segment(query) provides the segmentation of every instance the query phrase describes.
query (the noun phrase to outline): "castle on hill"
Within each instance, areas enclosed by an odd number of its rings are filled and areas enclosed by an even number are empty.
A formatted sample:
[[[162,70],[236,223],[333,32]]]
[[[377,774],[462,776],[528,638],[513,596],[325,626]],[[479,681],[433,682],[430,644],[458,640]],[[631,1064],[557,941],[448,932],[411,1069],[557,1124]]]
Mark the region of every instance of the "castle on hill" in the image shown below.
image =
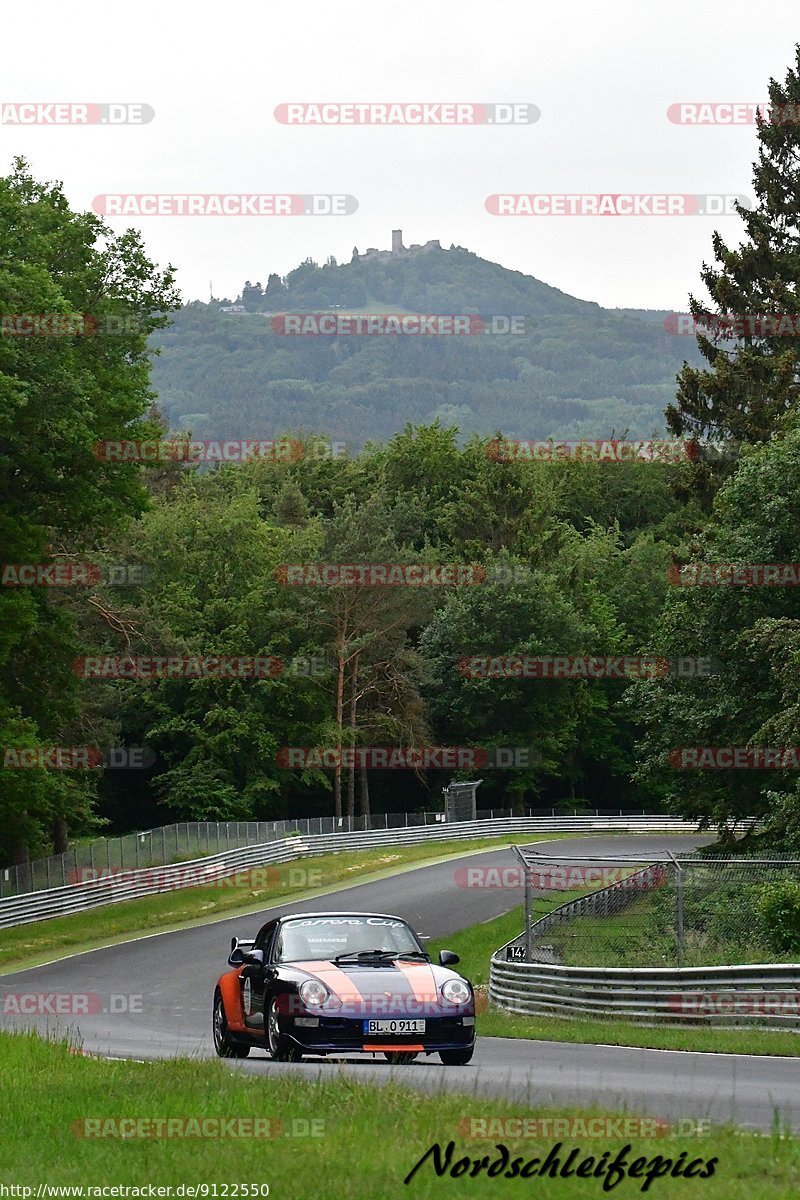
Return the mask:
[[[392,230],[392,250],[380,250],[376,248],[368,248],[363,254],[359,254],[358,249],[354,247],[352,261],[362,261],[377,258],[388,258],[409,257],[413,255],[432,250],[442,250],[439,239],[432,239],[424,244],[413,244],[409,247],[403,247],[402,230]]]

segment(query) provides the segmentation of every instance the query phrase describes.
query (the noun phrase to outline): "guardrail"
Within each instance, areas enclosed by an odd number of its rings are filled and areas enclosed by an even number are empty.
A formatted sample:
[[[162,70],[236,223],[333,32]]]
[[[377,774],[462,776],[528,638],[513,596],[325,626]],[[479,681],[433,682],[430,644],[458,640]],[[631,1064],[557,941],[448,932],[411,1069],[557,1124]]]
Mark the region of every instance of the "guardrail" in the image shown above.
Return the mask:
[[[720,1024],[756,1024],[760,1026],[800,1029],[800,964],[667,968],[591,968],[504,960],[505,946],[491,960],[489,1000],[513,1013],[567,1017],[624,1018],[641,1023]]]
[[[89,878],[63,886],[0,899],[0,929],[92,909],[100,906],[227,878],[252,868],[286,863],[301,857],[318,855],[334,851],[396,845],[410,845],[418,842],[491,837],[523,833],[620,831],[645,833],[653,831],[694,832],[697,825],[673,817],[657,815],[632,817],[507,817],[489,820],[317,835],[284,838],[166,866],[134,870],[106,871],[98,867],[99,878]]]
[[[617,1017],[640,1023],[719,1024],[728,1026],[738,1024],[800,1030],[800,964],[754,964],[690,967],[582,967],[553,962],[549,948],[536,942],[564,920],[587,915],[609,915],[621,910],[643,891],[657,887],[663,881],[664,865],[656,862],[620,881],[557,907],[498,950],[492,957],[490,966],[489,1001],[511,1012],[526,1015],[599,1018]]]
[[[275,840],[300,833],[306,836],[431,825],[446,821],[445,812],[379,812],[366,816],[325,816],[264,821],[181,822],[118,836],[77,843],[65,852],[0,868],[0,898],[38,890],[47,890],[77,881],[82,872],[93,872],[99,869],[130,870],[169,864]],[[498,819],[515,815],[509,807],[477,810],[476,819]],[[537,812],[529,808],[523,815],[531,817],[557,816],[555,810]],[[578,816],[578,808],[573,813],[562,812],[562,816]],[[591,816],[591,811],[584,809],[580,815]],[[627,811],[629,817],[640,815]]]

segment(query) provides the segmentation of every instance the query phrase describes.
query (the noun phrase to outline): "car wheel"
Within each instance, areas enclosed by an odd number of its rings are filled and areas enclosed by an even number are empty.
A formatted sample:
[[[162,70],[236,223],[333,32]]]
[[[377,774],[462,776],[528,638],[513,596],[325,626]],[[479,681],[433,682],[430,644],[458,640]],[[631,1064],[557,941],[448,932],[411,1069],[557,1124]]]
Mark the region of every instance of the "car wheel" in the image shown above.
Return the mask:
[[[302,1054],[298,1047],[280,1032],[279,1019],[279,1011],[277,999],[273,998],[269,1005],[266,1019],[268,1048],[270,1056],[274,1061],[297,1062],[301,1060]]]
[[[232,1040],[229,1031],[221,993],[216,991],[214,1001],[212,1025],[214,1045],[217,1055],[224,1058],[244,1058],[248,1056],[250,1051],[250,1046]]]
[[[471,1060],[474,1053],[474,1045],[463,1049],[449,1050],[444,1050],[439,1052],[440,1059],[444,1065],[467,1065]]]
[[[391,1063],[401,1065],[408,1064],[415,1060],[417,1056],[417,1052],[413,1051],[384,1051],[384,1057]]]

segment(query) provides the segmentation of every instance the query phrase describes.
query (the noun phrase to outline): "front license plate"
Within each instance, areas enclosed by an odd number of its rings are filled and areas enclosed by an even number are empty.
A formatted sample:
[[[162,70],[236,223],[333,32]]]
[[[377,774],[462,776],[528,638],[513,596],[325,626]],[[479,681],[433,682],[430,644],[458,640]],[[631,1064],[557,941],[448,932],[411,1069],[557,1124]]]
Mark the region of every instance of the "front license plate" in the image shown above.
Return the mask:
[[[414,1019],[393,1019],[381,1020],[364,1020],[364,1032],[368,1034],[388,1034],[392,1035],[425,1033],[426,1020]]]

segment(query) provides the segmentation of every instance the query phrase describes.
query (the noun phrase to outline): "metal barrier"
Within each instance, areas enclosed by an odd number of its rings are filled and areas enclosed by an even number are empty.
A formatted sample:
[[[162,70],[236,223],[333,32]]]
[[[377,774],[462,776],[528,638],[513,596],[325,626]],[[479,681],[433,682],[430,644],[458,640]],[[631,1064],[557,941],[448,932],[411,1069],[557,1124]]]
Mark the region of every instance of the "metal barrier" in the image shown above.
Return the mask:
[[[83,873],[92,873],[100,869],[129,870],[169,864],[279,839],[299,832],[305,836],[430,825],[445,821],[445,812],[423,811],[410,813],[388,812],[341,817],[327,816],[266,821],[181,822],[119,836],[77,843],[63,853],[0,868],[0,898],[32,891],[47,890],[78,881]],[[478,810],[474,819],[497,819],[514,815],[510,808]],[[547,816],[546,812],[538,813],[528,810],[525,816]],[[565,817],[578,815],[577,807],[575,812],[558,814]],[[585,809],[580,815],[592,815]],[[557,816],[554,807],[549,815]]]
[[[586,968],[505,960],[505,947],[491,958],[489,1001],[515,1014],[597,1018],[617,1017],[644,1023],[719,1024],[749,1024],[800,1030],[800,964],[724,966],[700,968]]]
[[[634,897],[661,884],[664,866],[656,862],[618,882],[558,906],[498,950],[490,961],[489,1001],[516,1014],[596,1018],[618,1017],[642,1023],[754,1025],[800,1031],[800,963],[679,967],[633,967],[569,966],[549,959],[557,958],[540,938],[563,921],[583,916],[610,915],[626,907]]]
[[[65,886],[41,890],[0,899],[0,928],[7,928],[166,891],[232,876],[254,867],[285,863],[299,858],[343,850],[461,839],[496,837],[512,834],[565,832],[588,833],[602,831],[639,832],[665,831],[693,833],[696,825],[670,816],[653,815],[630,817],[507,817],[479,821],[316,835],[287,837],[171,865],[135,870],[96,868],[99,878],[85,878]]]

